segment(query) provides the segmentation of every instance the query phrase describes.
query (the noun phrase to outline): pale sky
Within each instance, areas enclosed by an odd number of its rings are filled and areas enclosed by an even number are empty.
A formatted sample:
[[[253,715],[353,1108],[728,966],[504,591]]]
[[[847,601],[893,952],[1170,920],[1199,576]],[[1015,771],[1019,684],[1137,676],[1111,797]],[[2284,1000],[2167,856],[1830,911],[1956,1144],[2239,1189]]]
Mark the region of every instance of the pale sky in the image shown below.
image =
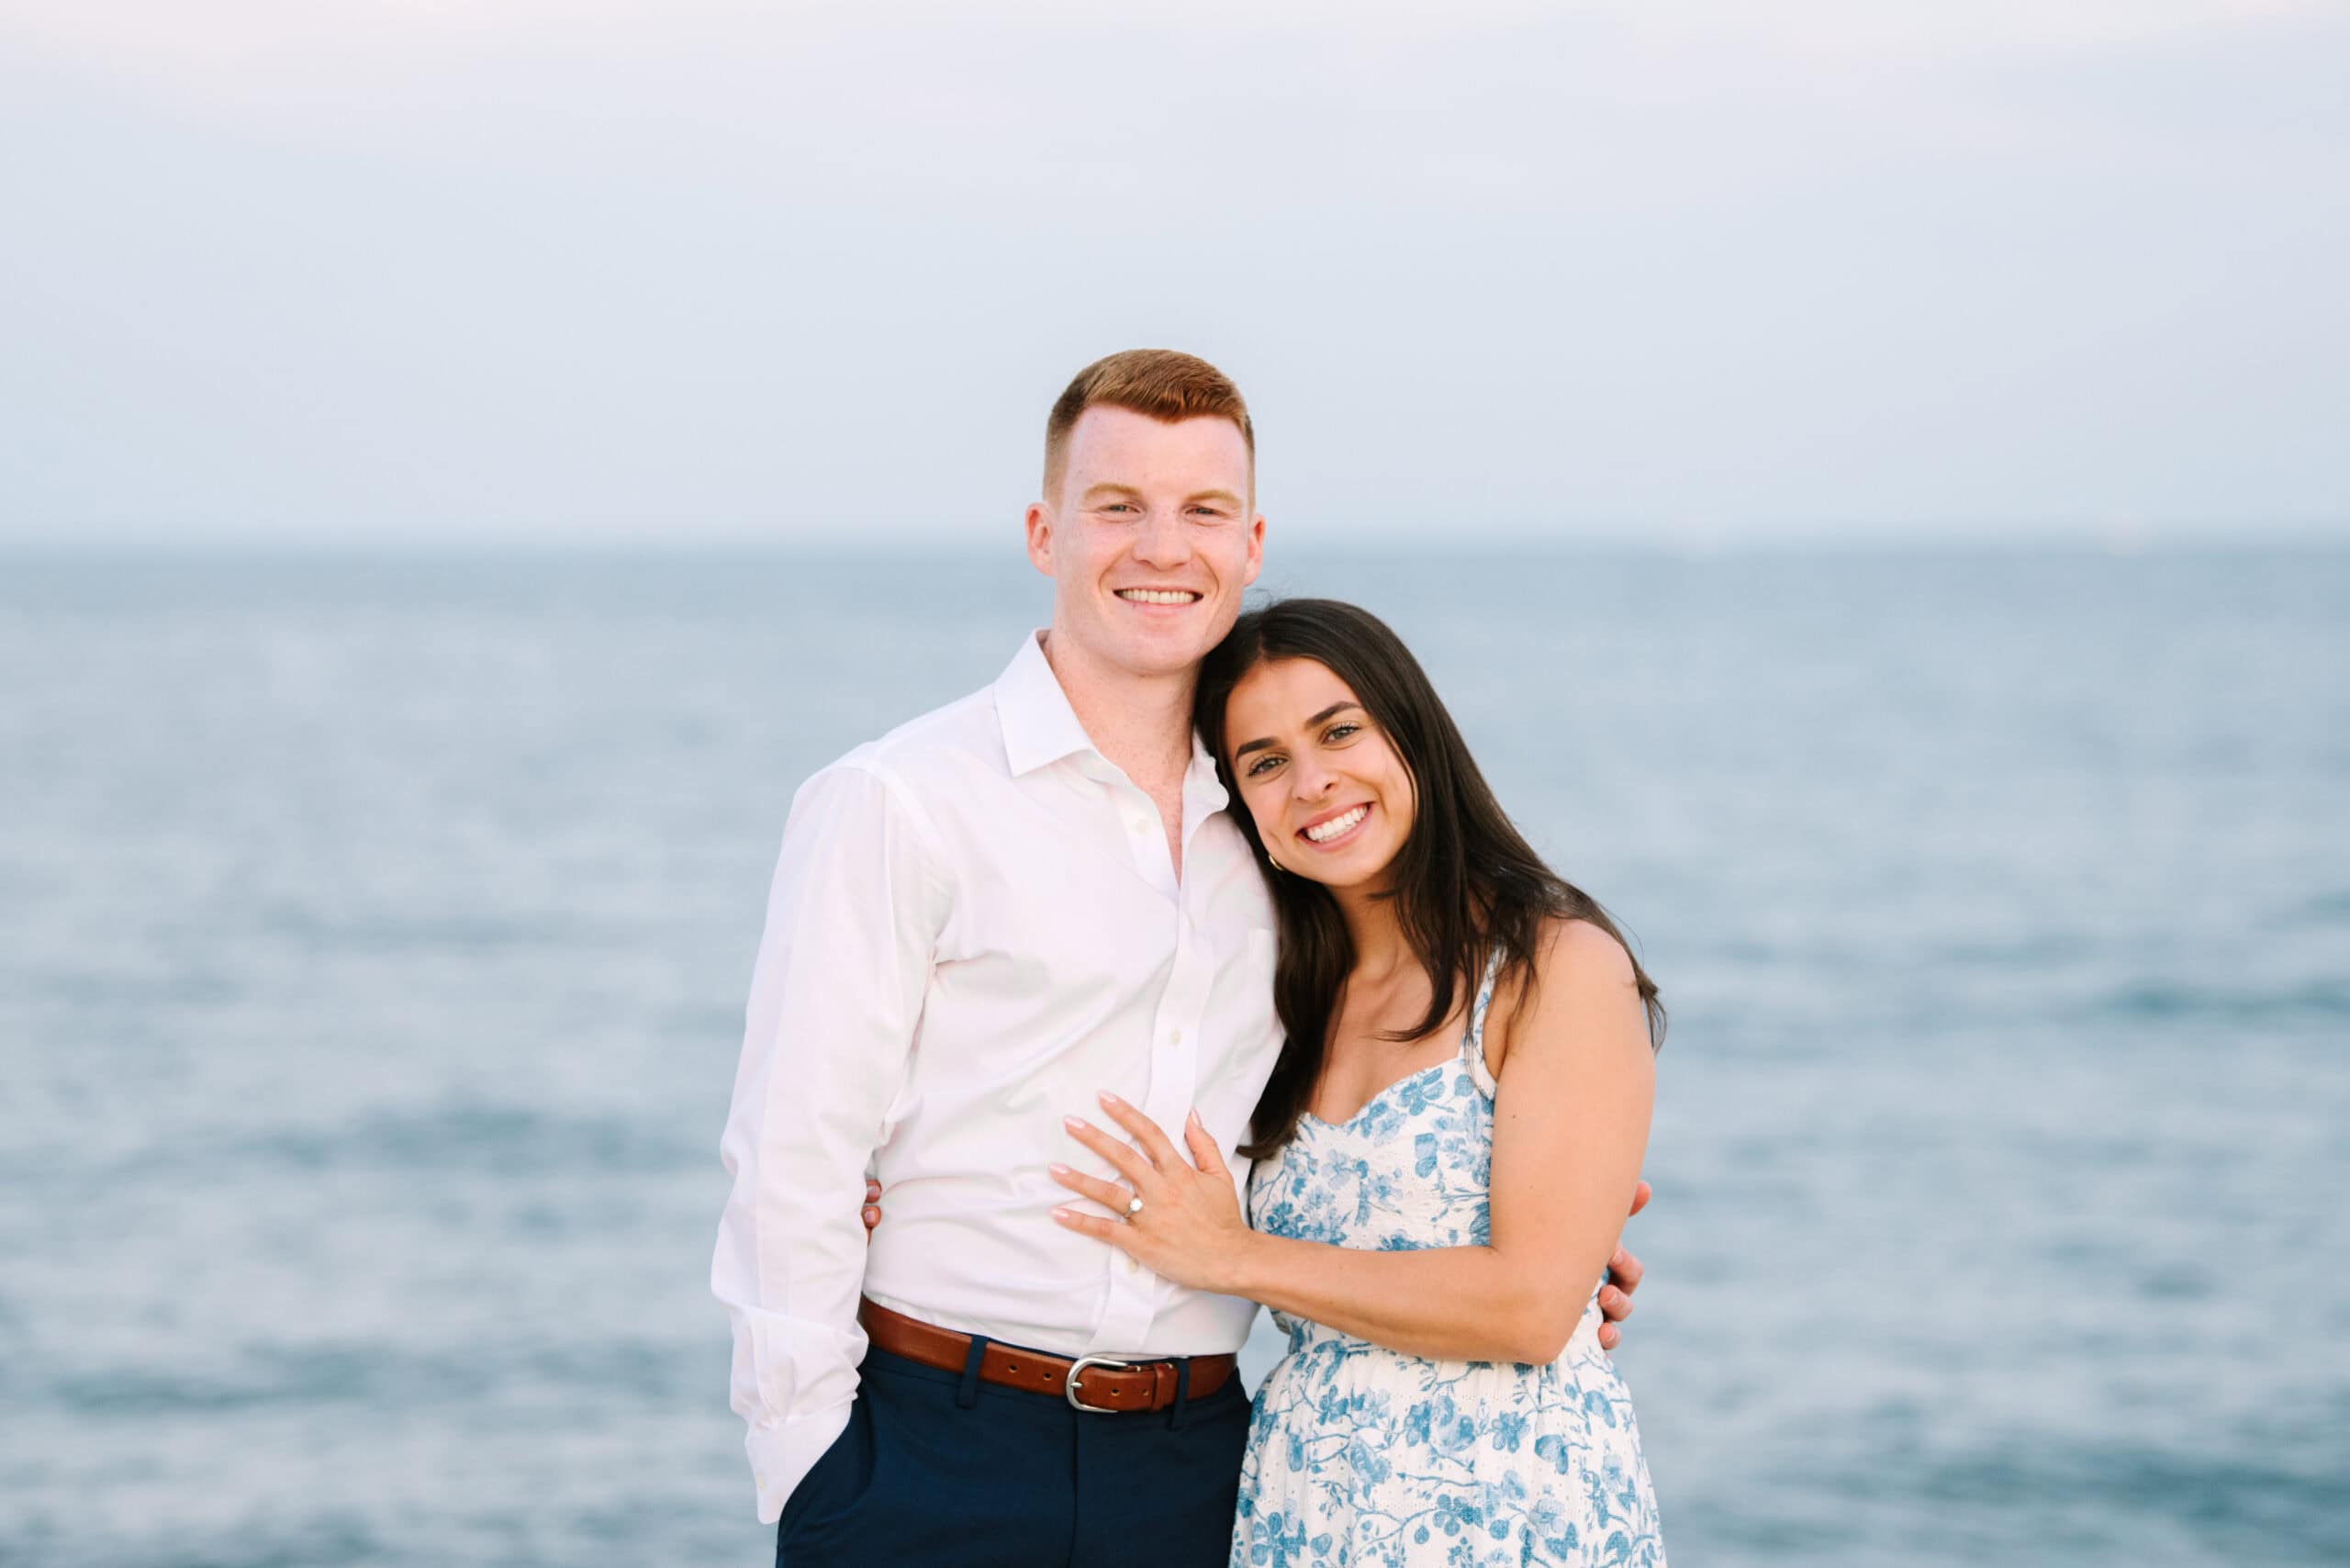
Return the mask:
[[[1636,3],[763,4],[714,0],[0,0],[0,541],[958,543],[1008,534],[1036,487],[1044,409],[1085,361],[1129,345],[1187,347],[1235,375],[1260,422],[1261,501],[1277,529],[1323,541],[1465,532],[1562,539],[2282,527],[2350,533],[2350,5],[2278,0],[1706,0]]]

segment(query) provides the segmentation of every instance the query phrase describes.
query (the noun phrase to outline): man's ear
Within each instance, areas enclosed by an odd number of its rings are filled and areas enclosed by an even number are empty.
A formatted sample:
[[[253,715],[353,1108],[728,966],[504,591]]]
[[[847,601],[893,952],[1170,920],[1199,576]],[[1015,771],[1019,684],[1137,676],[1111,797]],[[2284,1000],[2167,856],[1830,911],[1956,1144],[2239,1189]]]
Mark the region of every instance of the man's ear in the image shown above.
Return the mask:
[[[1051,511],[1045,502],[1039,500],[1031,503],[1024,512],[1024,522],[1027,553],[1032,565],[1042,574],[1050,577],[1054,575],[1052,553],[1053,541],[1053,520]]]
[[[1261,570],[1263,543],[1266,523],[1262,514],[1257,514],[1251,521],[1247,566],[1242,586],[1246,587],[1254,583]]]

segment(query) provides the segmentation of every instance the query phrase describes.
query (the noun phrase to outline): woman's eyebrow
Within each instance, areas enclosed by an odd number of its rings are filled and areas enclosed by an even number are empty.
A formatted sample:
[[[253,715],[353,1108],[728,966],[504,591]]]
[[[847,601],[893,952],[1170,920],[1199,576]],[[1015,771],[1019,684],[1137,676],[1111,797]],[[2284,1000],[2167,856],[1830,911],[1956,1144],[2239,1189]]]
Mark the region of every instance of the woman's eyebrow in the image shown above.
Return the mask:
[[[1326,721],[1340,712],[1352,708],[1359,708],[1360,704],[1350,700],[1341,700],[1311,716],[1305,722],[1305,727],[1311,728]],[[1261,738],[1237,746],[1234,751],[1235,759],[1252,751],[1269,747],[1275,744],[1271,738]]]

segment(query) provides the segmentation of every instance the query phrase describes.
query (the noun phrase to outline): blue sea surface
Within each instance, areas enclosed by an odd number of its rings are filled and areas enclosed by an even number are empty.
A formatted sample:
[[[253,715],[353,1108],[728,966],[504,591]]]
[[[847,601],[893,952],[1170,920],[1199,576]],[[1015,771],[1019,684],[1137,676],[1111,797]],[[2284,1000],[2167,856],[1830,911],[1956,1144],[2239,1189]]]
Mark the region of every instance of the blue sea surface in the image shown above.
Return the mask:
[[[0,558],[0,1562],[16,1568],[749,1564],[771,1561],[727,1398],[727,1333],[705,1282],[724,1179],[716,1156],[773,850],[795,784],[861,738],[990,680],[1047,604],[1011,547],[1001,557]],[[1421,655],[1506,804],[1540,846],[1631,929],[1672,1012],[1649,1169],[1659,1196],[1628,1235],[1651,1269],[1620,1363],[1638,1404],[1672,1556],[1687,1566],[2350,1562],[2350,553],[2331,549],[1573,554],[1282,554],[1263,586],[1356,599],[1389,619]]]

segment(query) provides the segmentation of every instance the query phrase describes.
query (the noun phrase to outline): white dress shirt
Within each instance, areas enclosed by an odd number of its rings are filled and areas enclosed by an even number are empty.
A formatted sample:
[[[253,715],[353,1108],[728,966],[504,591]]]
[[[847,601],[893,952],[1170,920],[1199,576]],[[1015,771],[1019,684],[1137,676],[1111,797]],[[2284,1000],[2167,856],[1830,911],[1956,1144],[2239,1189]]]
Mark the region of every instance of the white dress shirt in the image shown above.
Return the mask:
[[[711,1282],[733,1325],[732,1406],[744,1418],[765,1522],[845,1426],[867,1340],[854,1319],[858,1294],[922,1320],[1053,1353],[1169,1356],[1236,1351],[1256,1305],[1170,1284],[1100,1242],[1060,1227],[1048,1211],[1075,1199],[1046,1174],[1053,1160],[1111,1175],[1061,1125],[1073,1113],[1107,1126],[1095,1095],[1106,1088],[1142,1108],[1179,1146],[1192,1108],[1225,1149],[1241,1140],[1281,1042],[1272,1002],[1273,907],[1207,755],[1196,739],[1183,786],[1181,878],[1177,878],[1158,807],[1091,745],[1033,635],[994,685],[863,745],[813,776],[794,797],[773,882],[722,1157],[734,1182],[721,1225]],[[868,1170],[884,1184],[886,1217],[868,1243],[858,1212]]]

